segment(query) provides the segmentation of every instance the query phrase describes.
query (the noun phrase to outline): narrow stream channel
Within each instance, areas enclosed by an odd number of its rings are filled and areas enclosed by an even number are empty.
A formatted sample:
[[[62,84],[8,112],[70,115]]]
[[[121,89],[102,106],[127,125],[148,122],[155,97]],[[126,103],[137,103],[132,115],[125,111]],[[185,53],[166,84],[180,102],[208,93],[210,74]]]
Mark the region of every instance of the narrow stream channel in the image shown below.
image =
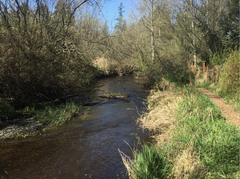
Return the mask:
[[[113,77],[100,80],[104,85],[94,92],[89,93],[88,96],[92,98],[109,93],[123,93],[130,96],[124,100],[118,99],[108,100],[90,107],[90,109],[64,125],[47,131],[41,135],[30,137],[24,139],[10,140],[4,140],[0,141],[0,179],[11,178],[15,179],[20,178],[40,179],[41,178],[53,178],[82,179],[86,178],[99,179],[104,179],[127,178],[126,174],[126,170],[122,162],[118,149],[131,156],[131,150],[126,143],[133,147],[137,145],[136,137],[132,134],[138,134],[142,142],[148,142],[148,135],[138,128],[135,122],[139,115],[136,109],[140,111],[144,109],[143,100],[148,95],[143,85],[135,83],[133,77],[129,76],[123,77]]]

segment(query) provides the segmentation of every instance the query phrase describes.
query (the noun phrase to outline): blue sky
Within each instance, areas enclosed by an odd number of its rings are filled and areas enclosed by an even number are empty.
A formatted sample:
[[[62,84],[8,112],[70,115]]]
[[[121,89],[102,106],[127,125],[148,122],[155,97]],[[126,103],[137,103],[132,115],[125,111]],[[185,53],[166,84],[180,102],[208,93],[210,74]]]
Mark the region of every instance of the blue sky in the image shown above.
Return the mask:
[[[134,6],[134,2],[135,4],[136,0],[110,0],[105,3],[103,8],[102,11],[102,12],[104,16],[105,20],[107,20],[108,24],[110,29],[114,27],[117,21],[114,19],[118,18],[119,14],[118,8],[120,5],[120,3],[122,3],[124,7],[123,11],[126,11],[123,14],[124,18],[127,18],[128,14],[129,13],[130,13]]]

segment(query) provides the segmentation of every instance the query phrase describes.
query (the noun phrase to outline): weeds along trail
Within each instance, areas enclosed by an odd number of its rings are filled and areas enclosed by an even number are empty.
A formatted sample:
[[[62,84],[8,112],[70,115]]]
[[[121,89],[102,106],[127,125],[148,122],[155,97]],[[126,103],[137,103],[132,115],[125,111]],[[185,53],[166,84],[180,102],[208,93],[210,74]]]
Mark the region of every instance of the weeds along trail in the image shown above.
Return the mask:
[[[225,122],[225,118],[221,116],[221,112],[217,106],[206,96],[202,94],[197,90],[193,88],[185,87],[182,92],[164,91],[157,91],[152,93],[148,100],[149,104],[148,106],[149,112],[141,117],[138,122],[141,127],[151,131],[156,144],[149,147],[144,146],[142,151],[133,151],[133,157],[131,158],[120,152],[127,169],[130,178],[160,178],[164,175],[164,178],[225,178],[239,178],[239,130],[234,126]],[[159,157],[163,162],[159,163]]]
[[[239,111],[234,110],[230,105],[226,104],[223,98],[221,98],[218,96],[203,88],[198,88],[199,91],[209,97],[219,108],[222,112],[222,115],[227,118],[227,122],[228,122],[240,128],[239,113]]]

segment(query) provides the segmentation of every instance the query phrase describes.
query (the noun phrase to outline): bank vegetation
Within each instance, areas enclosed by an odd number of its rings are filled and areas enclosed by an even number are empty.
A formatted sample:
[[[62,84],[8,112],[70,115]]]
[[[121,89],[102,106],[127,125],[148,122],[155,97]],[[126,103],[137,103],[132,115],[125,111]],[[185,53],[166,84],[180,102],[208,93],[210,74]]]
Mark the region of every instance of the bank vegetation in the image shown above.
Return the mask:
[[[148,146],[144,146],[141,151],[135,150],[132,157],[126,156],[124,153],[120,152],[124,163],[128,171],[128,176],[131,178],[215,178],[239,178],[239,131],[237,127],[226,122],[226,119],[221,116],[221,112],[209,98],[201,93],[193,87],[187,87],[180,89],[183,91],[162,91],[156,90],[148,97],[148,108],[149,112],[141,117],[138,122],[143,129],[151,132],[154,138],[155,144]]]
[[[107,21],[102,20],[101,7],[105,1],[85,0],[58,0],[54,1],[40,0],[33,1],[25,0],[0,0],[0,118],[2,122],[6,122],[22,115],[26,117],[33,116],[36,121],[49,125],[61,124],[70,119],[81,108],[73,104],[66,104],[67,98],[73,95],[81,96],[85,91],[89,91],[96,77],[112,74],[122,75],[130,73],[148,80],[144,83],[157,89],[149,98],[149,112],[140,119],[139,124],[145,129],[152,131],[157,142],[156,146],[148,147],[144,146],[142,152],[137,151],[132,159],[122,154],[130,178],[230,178],[239,177],[239,141],[238,130],[226,122],[217,108],[208,98],[198,93],[194,88],[196,75],[191,73],[188,66],[193,61],[195,70],[201,67],[203,61],[210,65],[219,66],[222,72],[219,78],[215,82],[215,91],[227,99],[238,109],[239,103],[239,0],[175,0],[171,1],[163,0],[137,0],[132,12],[124,17],[124,4],[120,3],[117,10],[118,14],[115,27],[110,29]],[[178,88],[178,92],[162,92],[158,90]],[[44,104],[41,108],[35,107]]]
[[[117,11],[116,26],[110,29],[107,21],[102,20],[101,11],[104,2],[92,0],[78,1],[58,0],[54,1],[40,0],[35,1],[21,0],[9,1],[0,1],[0,106],[1,120],[11,119],[17,109],[21,109],[32,103],[43,101],[52,102],[59,98],[75,94],[80,95],[89,88],[96,77],[111,74],[117,74],[122,75],[130,73],[134,73],[140,76],[146,76],[151,85],[155,82],[159,83],[163,78],[168,81],[178,83],[189,83],[188,64],[193,60],[196,68],[204,61],[213,65],[223,65],[227,60],[226,55],[231,54],[233,50],[238,48],[239,44],[238,8],[239,2],[235,0],[196,1],[192,0],[175,1],[153,0],[140,0],[136,1],[133,12],[125,16],[124,4],[120,3]],[[99,65],[103,60],[105,65]]]

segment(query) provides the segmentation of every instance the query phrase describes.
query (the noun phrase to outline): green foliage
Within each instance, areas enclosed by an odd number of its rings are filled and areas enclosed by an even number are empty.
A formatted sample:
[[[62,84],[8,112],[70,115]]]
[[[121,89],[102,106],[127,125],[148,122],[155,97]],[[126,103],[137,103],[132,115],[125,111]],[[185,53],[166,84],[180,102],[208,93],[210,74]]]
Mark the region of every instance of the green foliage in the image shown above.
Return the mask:
[[[239,132],[237,128],[231,124],[227,123],[221,115],[221,112],[209,98],[201,93],[193,87],[186,87],[181,90],[184,92],[184,98],[179,104],[176,116],[175,128],[172,132],[172,137],[168,143],[162,143],[161,148],[154,146],[144,146],[142,151],[137,153],[136,158],[128,171],[131,178],[165,178],[174,176],[180,174],[182,178],[188,176],[187,173],[189,173],[189,178],[236,178],[237,174],[239,177]],[[174,173],[177,167],[181,170],[177,172],[183,172],[181,169],[189,169],[187,165],[193,162],[195,167],[193,171],[184,171],[185,173]],[[183,160],[179,161],[179,156],[183,151],[188,152],[183,155]],[[191,155],[191,151],[197,152],[193,158],[190,157],[184,158]]]
[[[231,51],[231,53],[225,53],[221,54],[219,53],[213,56],[215,57],[211,59],[213,65],[214,64],[221,64],[223,63],[218,83],[213,87],[210,86],[211,83],[207,83],[198,84],[198,87],[203,87],[211,91],[216,94],[225,99],[225,101],[231,105],[235,110],[239,110],[239,52],[240,51],[236,50],[235,51]]]
[[[205,83],[206,82],[202,83],[198,83],[197,86],[197,87],[202,88],[210,89],[209,88],[209,87],[211,84],[211,82]]]
[[[131,175],[136,176],[137,179],[153,179],[166,178],[170,172],[170,165],[165,156],[166,152],[166,151],[160,149],[156,146],[144,146],[142,150],[142,151],[137,154],[136,163],[134,163],[133,168],[134,168],[131,174]]]
[[[220,16],[219,21],[220,26],[219,35],[225,48],[229,48],[234,49],[235,47],[239,47],[239,7],[240,3],[239,0],[231,0],[227,2],[227,6],[228,10],[229,11],[225,12]]]
[[[227,58],[229,54],[228,52],[223,52],[225,53],[219,52],[215,52],[209,59],[210,64],[213,65],[220,65],[224,64],[227,60]]]
[[[33,116],[34,120],[42,124],[46,125],[57,126],[65,123],[65,122],[70,120],[74,115],[80,111],[82,107],[74,104],[75,103],[65,103],[67,104],[56,106],[46,106],[41,110],[37,110],[33,108],[31,109],[25,109],[26,113],[27,111],[33,113]]]
[[[221,115],[220,110],[211,102],[209,98],[195,90],[190,93],[191,89],[188,89],[188,93],[185,98],[179,106],[179,110],[177,124],[177,128],[173,139],[177,143],[182,143],[186,147],[192,145],[198,152],[202,164],[208,172],[213,173],[218,177],[222,176],[227,177],[231,176],[239,170],[239,133],[236,127],[230,124],[225,122],[225,119]]]
[[[2,98],[0,98],[0,121],[5,119],[14,112],[14,108],[10,99]]]
[[[123,12],[126,12],[122,10],[124,9],[124,7],[122,3],[121,2],[118,8],[119,13],[119,17],[116,19],[114,20],[117,20],[117,24],[115,25],[115,29],[117,32],[121,32],[125,30],[126,28],[126,22],[123,18]]]
[[[233,51],[229,56],[226,63],[223,66],[223,71],[220,76],[218,85],[220,89],[223,93],[238,94],[239,94],[239,51],[235,50],[237,51]]]

